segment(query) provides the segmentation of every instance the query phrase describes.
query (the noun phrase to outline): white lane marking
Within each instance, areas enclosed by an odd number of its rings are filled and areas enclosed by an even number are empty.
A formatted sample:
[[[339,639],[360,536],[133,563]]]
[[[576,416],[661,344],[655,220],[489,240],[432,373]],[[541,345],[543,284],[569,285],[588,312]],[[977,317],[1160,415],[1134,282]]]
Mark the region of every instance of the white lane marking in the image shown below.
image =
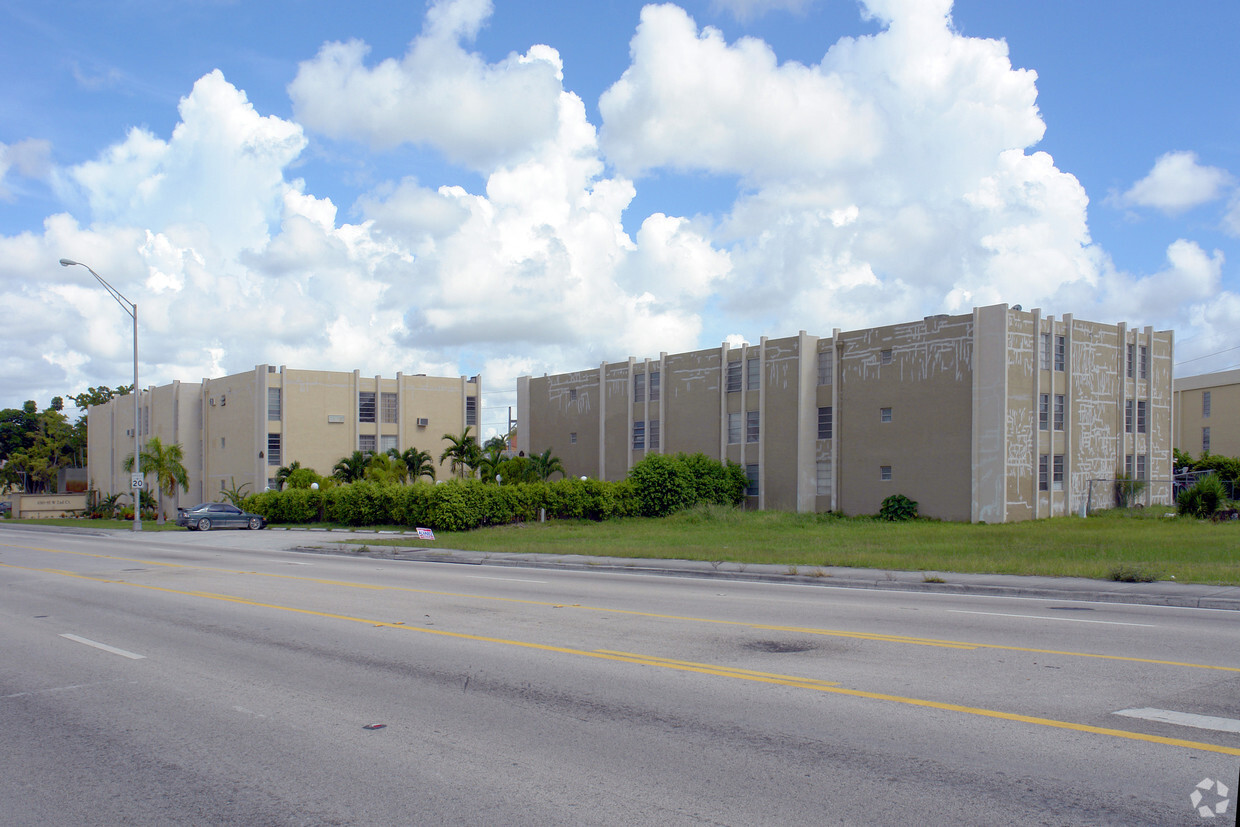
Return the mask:
[[[105,651],[131,659],[144,659],[145,656],[85,638],[69,633],[61,633],[61,637],[71,640]]]
[[[32,696],[47,693],[67,691],[103,685],[109,682],[91,682],[93,683],[53,687],[40,690],[14,693],[0,697],[0,699],[9,699]]]
[[[491,577],[475,575],[468,575],[465,577],[472,579],[481,579],[501,581],[540,584],[547,584],[547,581],[511,578]]]
[[[1240,733],[1240,720],[1153,708],[1123,709],[1112,714],[1122,716],[1203,729],[1234,733]]]
[[[312,563],[299,561],[284,561],[290,565],[310,566],[314,565]]]
[[[959,613],[1005,617],[1073,622],[1077,622],[1108,625],[1134,626],[1154,628],[1157,624],[1149,624],[1093,620],[1074,618],[1031,615],[1015,614],[962,610],[945,610],[950,613]]]

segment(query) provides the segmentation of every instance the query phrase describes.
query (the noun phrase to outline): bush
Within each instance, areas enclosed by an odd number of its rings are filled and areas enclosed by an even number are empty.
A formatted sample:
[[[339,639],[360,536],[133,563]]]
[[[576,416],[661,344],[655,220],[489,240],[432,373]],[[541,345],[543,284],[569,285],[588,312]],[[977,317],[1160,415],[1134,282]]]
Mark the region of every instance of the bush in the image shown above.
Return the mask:
[[[1227,502],[1222,480],[1217,475],[1210,475],[1201,478],[1190,488],[1180,493],[1177,502],[1178,512],[1183,515],[1199,518],[1208,518]]]
[[[904,521],[916,519],[918,515],[918,503],[901,494],[895,494],[884,499],[880,507],[879,518],[890,521]]]
[[[1127,508],[1133,504],[1146,487],[1146,480],[1134,478],[1126,473],[1117,473],[1115,484],[1115,500],[1118,508]]]
[[[691,455],[677,454],[672,458],[681,464],[691,481],[695,494],[694,504],[701,503],[709,503],[725,505],[738,505],[744,501],[746,488],[748,484],[744,469],[738,464],[730,461],[723,463],[699,452]]]
[[[630,469],[628,479],[632,484],[640,515],[648,517],[661,517],[695,504],[696,494],[692,477],[682,461],[660,454],[649,454]]]

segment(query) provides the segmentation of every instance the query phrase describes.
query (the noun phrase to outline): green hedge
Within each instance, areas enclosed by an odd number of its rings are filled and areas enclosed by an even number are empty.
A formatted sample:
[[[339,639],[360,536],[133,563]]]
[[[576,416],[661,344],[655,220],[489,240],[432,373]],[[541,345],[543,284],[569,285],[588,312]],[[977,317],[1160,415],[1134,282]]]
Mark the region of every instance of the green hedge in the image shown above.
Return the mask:
[[[742,469],[734,463],[723,464],[699,454],[691,456],[650,455],[634,466],[627,480],[616,482],[570,478],[547,482],[525,482],[501,485],[475,480],[421,481],[403,485],[360,481],[317,490],[296,488],[258,493],[245,498],[244,507],[276,523],[330,522],[349,526],[394,525],[452,531],[538,520],[541,508],[549,519],[584,519],[598,521],[631,516],[660,516],[701,503],[736,504],[744,500],[745,477]]]

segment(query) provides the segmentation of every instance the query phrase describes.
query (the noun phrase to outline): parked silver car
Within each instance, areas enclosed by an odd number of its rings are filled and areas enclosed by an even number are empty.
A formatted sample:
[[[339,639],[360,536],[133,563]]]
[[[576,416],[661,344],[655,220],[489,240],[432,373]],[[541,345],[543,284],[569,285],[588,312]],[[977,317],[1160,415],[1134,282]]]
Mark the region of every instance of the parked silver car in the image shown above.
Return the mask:
[[[189,509],[179,508],[176,523],[189,529],[205,531],[215,528],[244,528],[258,531],[266,526],[266,520],[263,516],[250,513],[230,504],[213,502],[200,504]]]

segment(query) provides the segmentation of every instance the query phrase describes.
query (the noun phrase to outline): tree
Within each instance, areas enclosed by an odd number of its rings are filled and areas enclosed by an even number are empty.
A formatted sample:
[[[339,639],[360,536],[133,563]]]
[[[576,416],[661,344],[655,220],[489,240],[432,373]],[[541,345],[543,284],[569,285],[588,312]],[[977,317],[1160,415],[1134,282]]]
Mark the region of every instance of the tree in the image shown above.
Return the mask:
[[[243,483],[238,487],[235,481],[235,477],[230,477],[230,485],[227,489],[222,489],[221,493],[225,500],[238,508],[242,508],[242,504],[246,496],[244,489],[250,487],[250,483]]]
[[[506,449],[506,444],[502,442],[498,443],[493,439],[488,441],[487,448],[479,455],[478,468],[483,481],[493,481],[506,459],[503,454]]]
[[[449,460],[451,472],[464,479],[466,470],[473,471],[477,466],[480,457],[480,453],[475,436],[469,432],[472,426],[467,426],[459,436],[448,434],[443,435],[443,440],[449,443],[449,447],[444,450],[440,457],[440,463]]]
[[[408,479],[415,481],[424,476],[433,481],[436,477],[436,468],[433,457],[430,452],[410,447],[399,456],[406,466]]]
[[[350,455],[342,458],[333,466],[332,475],[341,482],[348,483],[360,480],[364,478],[369,457],[368,453],[357,450]]]
[[[560,459],[552,455],[550,447],[541,454],[531,456],[531,465],[538,478],[545,481],[549,480],[552,474],[558,473],[565,477],[567,476]]]
[[[154,474],[157,482],[156,489],[159,494],[157,510],[157,524],[163,524],[165,520],[163,505],[165,496],[175,496],[178,486],[188,492],[188,475],[183,463],[183,450],[181,445],[176,443],[165,446],[158,437],[151,437],[141,451],[139,459],[139,468],[143,475]],[[134,458],[131,453],[124,461],[124,470],[131,473],[134,468]]]
[[[282,490],[293,472],[301,468],[300,461],[293,461],[289,466],[281,466],[277,471],[275,475],[277,490]]]
[[[402,482],[407,473],[405,466],[399,459],[394,459],[390,454],[378,453],[371,456],[364,472],[365,478],[376,483],[387,484]]]

